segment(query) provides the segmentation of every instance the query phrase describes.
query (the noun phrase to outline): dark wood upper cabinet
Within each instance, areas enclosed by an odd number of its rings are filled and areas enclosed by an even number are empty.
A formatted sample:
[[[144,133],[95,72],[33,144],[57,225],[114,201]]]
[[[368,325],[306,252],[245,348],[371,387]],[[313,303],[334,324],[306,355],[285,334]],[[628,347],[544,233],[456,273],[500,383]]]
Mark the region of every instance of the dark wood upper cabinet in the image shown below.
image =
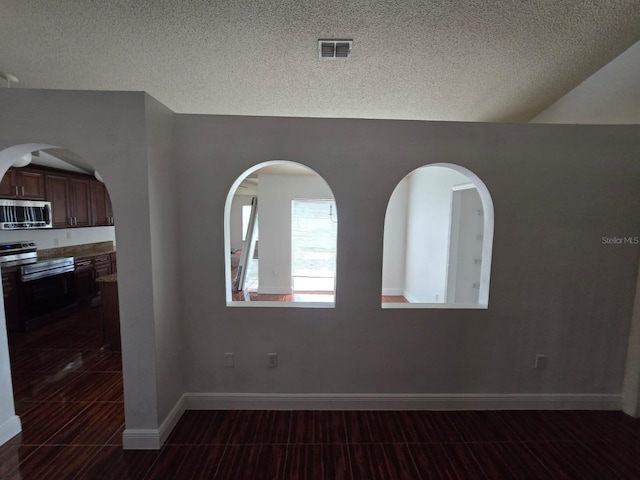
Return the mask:
[[[52,228],[88,227],[95,226],[109,226],[114,224],[111,202],[105,185],[90,176],[47,167],[40,167],[18,168],[10,167],[0,182],[0,198],[35,200],[45,200],[52,203]]]
[[[30,200],[46,200],[45,180],[45,176],[43,172],[31,169],[15,168],[10,168],[6,173],[0,183],[0,196],[4,198],[12,198]]]
[[[91,197],[90,180],[80,177],[61,175],[47,174],[47,183],[48,197],[52,205],[52,228],[86,227],[92,226]]]
[[[91,181],[91,193],[92,203],[93,225],[99,226],[100,225],[113,225],[113,216],[110,199],[106,188],[104,184],[98,181]]]
[[[17,173],[15,168],[9,168],[2,179],[0,183],[0,196],[3,198],[16,198],[17,188],[16,190],[17,182]]]
[[[71,212],[73,219],[73,227],[85,227],[92,226],[92,218],[90,181],[85,179],[70,177],[69,182]]]
[[[56,175],[47,174],[47,185],[48,199],[52,205],[52,228],[66,228],[72,226],[72,216],[70,212],[69,198],[68,177]]]

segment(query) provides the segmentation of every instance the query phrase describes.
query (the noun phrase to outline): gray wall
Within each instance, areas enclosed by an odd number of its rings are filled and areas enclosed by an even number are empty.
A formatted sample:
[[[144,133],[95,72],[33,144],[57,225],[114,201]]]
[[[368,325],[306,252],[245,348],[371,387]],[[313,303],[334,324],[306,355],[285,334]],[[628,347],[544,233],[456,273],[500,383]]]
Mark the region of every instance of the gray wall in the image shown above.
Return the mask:
[[[156,351],[156,371],[158,403],[158,422],[162,423],[184,392],[184,378],[182,357],[181,300],[182,283],[178,262],[180,223],[178,213],[179,196],[177,177],[179,166],[175,159],[173,148],[173,112],[153,98],[145,94],[146,138],[148,170],[151,248]]]
[[[611,127],[480,124],[330,119],[300,119],[177,115],[176,120],[176,150],[181,152],[181,233],[187,385],[188,392],[411,393],[621,393],[638,258],[638,245],[602,245],[602,236],[639,235],[640,166],[637,161],[640,129],[633,126]],[[236,178],[252,165],[269,160],[291,160],[308,166],[325,178],[334,193],[340,214],[336,309],[225,308],[223,210],[228,190]],[[434,162],[458,163],[476,173],[487,185],[495,205],[495,230],[489,310],[381,310],[380,302],[383,226],[388,199],[398,182],[413,169]],[[536,353],[548,355],[548,366],[544,372],[532,369]],[[236,352],[236,368],[222,369],[223,352]],[[266,352],[280,353],[278,369],[267,369]]]
[[[620,124],[640,124],[640,42],[638,42],[541,113],[532,121],[537,123]],[[623,394],[623,409],[626,413],[640,417],[640,276],[637,283],[637,291],[629,338]]]
[[[151,259],[149,187],[145,138],[145,98],[143,93],[54,91],[15,89],[0,89],[0,151],[13,146],[28,143],[39,143],[70,149],[99,170],[109,190],[117,223],[116,227],[124,378],[125,410],[127,429],[153,429],[158,427],[158,407],[156,385],[156,345],[153,311],[153,283]],[[0,357],[6,352],[7,344],[0,337]],[[0,172],[4,172],[5,165],[0,167]]]

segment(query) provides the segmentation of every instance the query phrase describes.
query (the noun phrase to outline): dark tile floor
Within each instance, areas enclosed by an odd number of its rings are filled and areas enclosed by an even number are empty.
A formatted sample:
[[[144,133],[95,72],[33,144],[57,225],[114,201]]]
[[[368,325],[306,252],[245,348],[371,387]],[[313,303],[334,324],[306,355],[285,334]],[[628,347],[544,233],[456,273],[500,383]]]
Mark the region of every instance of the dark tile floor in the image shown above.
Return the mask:
[[[234,480],[267,479],[295,480],[332,479],[374,480],[449,479],[640,479],[640,422],[619,412],[557,411],[397,412],[303,411],[186,411],[161,451],[122,451],[121,440],[124,424],[120,355],[102,349],[98,311],[90,310],[31,334],[12,336],[10,343],[17,409],[23,423],[23,433],[0,448],[0,479],[95,480],[217,479]]]

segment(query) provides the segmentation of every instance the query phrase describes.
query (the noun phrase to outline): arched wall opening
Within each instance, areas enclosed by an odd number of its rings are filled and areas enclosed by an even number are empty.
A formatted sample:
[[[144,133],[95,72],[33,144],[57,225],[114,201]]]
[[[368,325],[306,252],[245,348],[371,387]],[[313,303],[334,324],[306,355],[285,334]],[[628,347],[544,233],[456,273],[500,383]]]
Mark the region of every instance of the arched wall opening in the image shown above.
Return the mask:
[[[335,306],[336,264],[338,216],[333,192],[325,180],[313,170],[299,163],[282,160],[273,160],[254,165],[237,178],[229,190],[225,204],[224,219],[225,245],[225,278],[227,306],[259,306],[282,307],[331,308]]]
[[[85,212],[91,215],[91,224],[85,228],[70,219],[67,227],[0,229],[0,243],[6,247],[24,241],[36,243],[38,257],[22,260],[33,269],[37,262],[70,260],[73,270],[28,280],[21,280],[18,261],[3,262],[3,300],[0,311],[5,320],[0,335],[1,346],[20,344],[20,350],[9,355],[7,350],[0,348],[3,387],[0,396],[0,403],[15,412],[15,405],[44,400],[43,393],[52,387],[82,373],[108,357],[113,360],[111,370],[121,363],[117,284],[97,290],[94,274],[111,275],[115,266],[115,229],[106,185],[94,167],[77,154],[53,144],[25,143],[0,150],[0,179],[3,185],[1,196],[7,204],[49,204],[53,215],[58,199],[53,200],[50,185],[60,181],[74,183],[86,197]],[[30,362],[27,367],[15,368],[15,364],[31,354],[47,364],[39,366],[48,373],[37,372],[38,362]],[[37,179],[38,194],[25,190],[25,178]],[[105,336],[105,312],[107,297],[112,317]],[[116,372],[119,377],[119,401],[122,401],[122,371]],[[24,384],[47,385],[48,389],[24,388]],[[59,216],[67,220],[68,205],[64,205]],[[11,207],[7,205],[1,221],[11,216]],[[93,265],[93,260],[99,254],[103,263]],[[21,375],[12,378],[10,366]],[[67,343],[62,337],[62,332],[69,333]],[[19,421],[16,416],[14,423],[20,432]],[[34,196],[44,196],[40,201],[33,200]],[[87,379],[99,380],[97,376],[86,376]],[[106,207],[96,211],[96,205]],[[78,254],[85,256],[80,262]],[[93,204],[93,194],[98,202]]]
[[[485,184],[471,171],[458,165],[443,163],[437,163],[421,167],[409,173],[395,188],[388,203],[385,220],[383,256],[382,303],[383,308],[487,308],[488,304],[494,224],[494,211],[491,196]]]

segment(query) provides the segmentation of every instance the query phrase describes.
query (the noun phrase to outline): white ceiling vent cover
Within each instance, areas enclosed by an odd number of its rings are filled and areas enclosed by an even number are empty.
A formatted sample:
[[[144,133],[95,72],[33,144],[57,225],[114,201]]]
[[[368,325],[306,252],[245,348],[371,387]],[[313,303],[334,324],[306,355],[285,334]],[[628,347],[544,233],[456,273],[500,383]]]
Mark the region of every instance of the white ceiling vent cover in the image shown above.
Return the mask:
[[[318,53],[320,59],[346,59],[350,58],[353,44],[353,40],[318,40]]]

